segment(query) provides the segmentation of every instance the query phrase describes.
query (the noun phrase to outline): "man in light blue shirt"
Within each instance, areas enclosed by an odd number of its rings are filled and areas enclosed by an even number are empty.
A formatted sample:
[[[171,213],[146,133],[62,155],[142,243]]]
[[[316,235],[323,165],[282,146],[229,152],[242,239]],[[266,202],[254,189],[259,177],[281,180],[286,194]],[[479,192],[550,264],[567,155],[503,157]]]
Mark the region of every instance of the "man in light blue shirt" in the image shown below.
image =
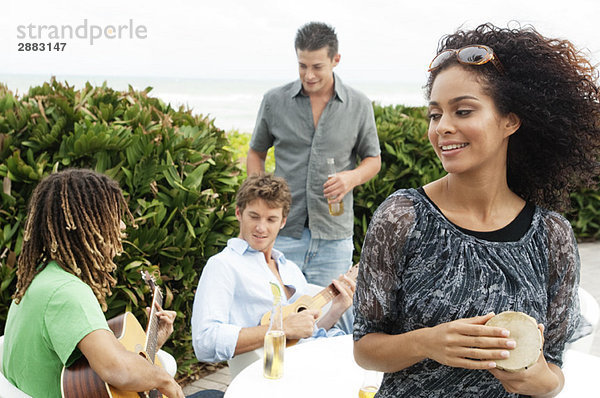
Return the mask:
[[[299,268],[273,247],[278,232],[285,224],[291,203],[291,194],[284,179],[270,175],[250,176],[242,185],[237,195],[236,216],[240,224],[239,238],[230,239],[227,246],[223,251],[209,259],[202,273],[195,296],[192,318],[192,341],[196,357],[201,361],[214,362],[228,360],[237,355],[262,347],[268,325],[258,326],[263,315],[271,309],[273,297],[269,282],[275,283],[281,288],[283,306],[292,303],[305,293],[308,283]],[[330,310],[320,318],[317,310],[307,310],[286,317],[283,322],[284,331],[288,339],[299,339],[336,332],[332,327],[352,304],[355,282],[342,275],[339,280],[333,280],[333,284],[340,293],[333,300]]]

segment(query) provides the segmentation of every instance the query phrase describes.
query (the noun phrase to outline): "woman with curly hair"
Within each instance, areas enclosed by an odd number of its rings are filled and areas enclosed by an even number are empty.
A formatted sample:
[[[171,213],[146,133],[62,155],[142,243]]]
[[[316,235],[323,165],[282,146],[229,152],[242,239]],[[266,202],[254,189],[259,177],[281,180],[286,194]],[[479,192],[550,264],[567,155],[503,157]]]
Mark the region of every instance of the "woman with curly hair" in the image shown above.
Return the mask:
[[[356,293],[355,358],[361,366],[386,372],[378,397],[515,397],[520,394],[538,397],[553,397],[562,389],[564,378],[561,369],[564,346],[583,325],[578,306],[579,260],[576,242],[569,222],[558,213],[569,205],[569,191],[597,183],[600,148],[600,105],[596,71],[569,41],[543,37],[532,28],[502,29],[487,23],[472,30],[460,30],[442,39],[430,67],[426,90],[429,101],[429,140],[448,175],[417,189],[401,189],[387,198],[372,218],[363,248]],[[506,329],[484,325],[496,313],[508,310],[525,312],[536,319],[544,340],[543,350],[535,364],[522,371],[512,373],[498,369],[495,361],[509,357],[516,344]]]

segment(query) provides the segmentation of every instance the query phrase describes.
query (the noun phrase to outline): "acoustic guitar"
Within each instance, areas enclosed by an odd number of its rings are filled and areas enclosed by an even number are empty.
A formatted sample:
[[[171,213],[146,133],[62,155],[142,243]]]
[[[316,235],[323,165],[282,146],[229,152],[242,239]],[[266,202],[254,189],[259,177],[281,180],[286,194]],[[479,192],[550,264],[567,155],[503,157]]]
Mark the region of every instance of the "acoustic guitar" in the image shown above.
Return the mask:
[[[153,293],[150,315],[146,333],[131,311],[107,321],[108,325],[115,335],[120,343],[124,345],[127,350],[140,354],[152,363],[162,368],[163,366],[156,355],[159,320],[155,313],[162,307],[163,297],[159,287],[155,284],[154,280],[147,271],[143,271],[141,276],[149,285]],[[160,398],[165,397],[157,390],[145,392],[130,392],[120,390],[104,382],[90,366],[84,355],[69,367],[64,367],[61,376],[61,390],[63,398],[137,398],[141,397],[152,398]]]
[[[332,283],[314,296],[304,295],[300,297],[293,303],[283,307],[282,312],[283,319],[292,314],[307,310],[320,310],[328,303],[340,293],[336,287]],[[356,281],[359,264],[354,264],[345,275],[351,280]],[[271,310],[263,315],[260,322],[260,325],[266,325],[270,324]],[[294,345],[299,341],[296,339],[286,339],[286,346],[292,346]]]

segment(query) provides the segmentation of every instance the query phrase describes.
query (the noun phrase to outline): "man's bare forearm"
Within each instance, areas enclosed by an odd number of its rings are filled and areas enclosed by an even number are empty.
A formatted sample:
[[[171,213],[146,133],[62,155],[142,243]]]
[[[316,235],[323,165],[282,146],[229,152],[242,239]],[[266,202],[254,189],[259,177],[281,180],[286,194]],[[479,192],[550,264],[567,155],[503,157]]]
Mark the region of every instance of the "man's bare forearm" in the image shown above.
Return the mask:
[[[361,185],[367,182],[377,174],[381,168],[381,159],[380,155],[375,157],[367,157],[363,159],[360,163],[353,171],[355,175],[355,186]]]
[[[260,152],[256,151],[251,148],[249,148],[247,156],[246,166],[247,166],[247,176],[254,175],[259,175],[265,173],[265,163],[267,152]]]

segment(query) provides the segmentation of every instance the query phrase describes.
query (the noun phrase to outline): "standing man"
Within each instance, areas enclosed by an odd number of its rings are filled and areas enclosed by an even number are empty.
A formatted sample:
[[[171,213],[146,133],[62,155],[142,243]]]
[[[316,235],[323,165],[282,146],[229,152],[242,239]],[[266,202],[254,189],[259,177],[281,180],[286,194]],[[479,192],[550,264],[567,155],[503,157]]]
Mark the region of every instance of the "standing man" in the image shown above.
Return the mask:
[[[324,286],[339,275],[345,273],[352,264],[353,241],[353,188],[370,180],[380,169],[380,150],[371,102],[365,95],[345,85],[333,71],[340,61],[337,37],[333,28],[323,23],[311,22],[298,29],[295,45],[299,68],[299,80],[271,90],[264,96],[258,115],[247,158],[248,175],[263,173],[267,152],[271,145],[275,147],[275,174],[286,178],[292,193],[292,207],[286,224],[276,240],[275,247],[300,267],[309,282]],[[343,202],[344,214],[337,216],[330,216],[328,203]],[[332,178],[328,178],[327,158],[334,158],[337,174]],[[351,331],[351,324],[343,324],[345,331]],[[357,156],[361,161],[357,167]]]

